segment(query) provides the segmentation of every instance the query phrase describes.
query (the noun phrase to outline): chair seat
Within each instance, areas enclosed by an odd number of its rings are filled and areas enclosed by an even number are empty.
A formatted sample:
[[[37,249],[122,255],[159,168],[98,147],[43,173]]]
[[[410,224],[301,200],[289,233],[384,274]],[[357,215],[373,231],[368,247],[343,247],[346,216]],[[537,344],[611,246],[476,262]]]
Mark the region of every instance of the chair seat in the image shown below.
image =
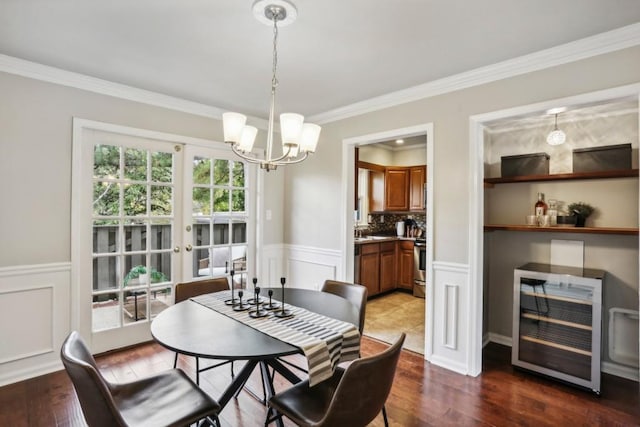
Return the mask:
[[[114,384],[112,390],[114,400],[123,418],[130,426],[184,426],[195,422],[213,413],[219,412],[221,406],[203,391],[195,386],[182,370],[177,369],[129,383]]]
[[[313,387],[309,387],[308,380],[303,381],[273,396],[269,402],[269,406],[280,412],[286,412],[287,417],[291,419],[295,424],[303,426],[317,426],[326,414],[331,402],[332,397],[336,390],[344,373],[344,368],[338,367],[331,378],[320,383]]]

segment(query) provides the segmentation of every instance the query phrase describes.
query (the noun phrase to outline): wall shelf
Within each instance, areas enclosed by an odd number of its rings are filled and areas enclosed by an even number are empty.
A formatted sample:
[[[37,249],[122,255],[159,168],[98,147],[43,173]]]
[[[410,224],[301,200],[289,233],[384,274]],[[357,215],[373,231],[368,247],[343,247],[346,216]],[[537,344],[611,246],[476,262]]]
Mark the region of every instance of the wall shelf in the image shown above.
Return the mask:
[[[518,176],[506,177],[488,178],[484,178],[485,188],[490,188],[497,184],[502,184],[528,182],[552,181],[573,180],[604,179],[612,178],[639,177],[639,169],[626,169],[624,170],[603,171],[593,172],[569,173],[545,175],[536,175]]]
[[[639,235],[638,228],[625,228],[603,227],[544,227],[521,225],[492,224],[484,226],[484,231],[511,231],[534,232],[545,232],[568,233],[599,234],[628,235]]]

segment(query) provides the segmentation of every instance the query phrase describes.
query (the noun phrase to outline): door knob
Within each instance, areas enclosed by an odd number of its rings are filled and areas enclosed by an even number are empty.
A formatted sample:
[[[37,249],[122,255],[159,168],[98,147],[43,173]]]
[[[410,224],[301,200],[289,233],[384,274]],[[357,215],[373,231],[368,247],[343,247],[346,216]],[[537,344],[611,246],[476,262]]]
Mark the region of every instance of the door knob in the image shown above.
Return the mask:
[[[180,252],[180,248],[179,246],[175,246],[173,250],[175,253],[179,253]]]
[[[187,252],[191,252],[193,248],[192,249],[192,245],[188,244],[185,248]]]

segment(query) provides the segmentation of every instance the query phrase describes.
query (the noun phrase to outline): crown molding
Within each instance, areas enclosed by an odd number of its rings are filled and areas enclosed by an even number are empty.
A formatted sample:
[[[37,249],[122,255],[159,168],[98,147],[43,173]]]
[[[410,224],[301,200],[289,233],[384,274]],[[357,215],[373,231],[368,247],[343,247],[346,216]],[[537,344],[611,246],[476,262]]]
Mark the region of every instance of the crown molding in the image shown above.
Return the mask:
[[[614,30],[561,45],[555,47],[440,79],[345,106],[309,117],[309,121],[324,124],[418,100],[507,78],[584,59],[635,46],[640,44],[640,22]],[[6,55],[0,53],[0,72],[4,72],[123,99],[220,120],[224,111],[220,108],[125,85],[24,60]],[[267,129],[267,120],[250,116],[247,121],[262,129]]]
[[[170,96],[85,75],[78,73],[72,72],[6,55],[0,53],[0,72],[4,72],[25,77],[118,98],[196,115],[218,120],[222,120],[223,109]],[[255,117],[247,117],[250,123],[262,129],[267,129],[267,120]]]
[[[308,118],[313,123],[324,124],[371,112],[467,88],[500,80],[552,67],[640,45],[640,22],[631,25],[540,51],[440,79],[383,95],[318,114]]]

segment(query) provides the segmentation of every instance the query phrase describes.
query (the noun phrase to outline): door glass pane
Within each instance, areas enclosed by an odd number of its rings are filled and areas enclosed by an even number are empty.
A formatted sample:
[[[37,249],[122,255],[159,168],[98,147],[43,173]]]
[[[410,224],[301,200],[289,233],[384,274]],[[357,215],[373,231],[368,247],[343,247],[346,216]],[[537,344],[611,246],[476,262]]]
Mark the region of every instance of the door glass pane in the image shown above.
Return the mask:
[[[214,212],[229,212],[229,190],[225,188],[215,188],[214,191]]]
[[[93,214],[96,216],[112,216],[119,215],[120,209],[120,186],[118,183],[102,181],[96,181],[93,185]]]
[[[110,221],[97,220],[99,221],[94,221],[93,230],[93,254],[109,253],[113,253],[117,251],[119,247],[119,229],[118,225],[110,225]]]
[[[199,157],[195,157],[193,163],[193,183],[196,184],[211,185],[211,160],[206,158]]]
[[[232,243],[247,243],[247,234],[246,232],[247,228],[247,224],[244,220],[238,219],[234,219],[232,226],[232,234],[233,238]]]
[[[108,257],[95,257],[93,260],[93,284],[92,288],[94,292],[109,290],[119,288],[118,280],[119,276],[118,271],[118,259],[113,256]]]
[[[115,178],[119,176],[120,164],[120,147],[109,145],[94,145],[94,157],[93,178]]]
[[[241,162],[233,162],[233,187],[245,187],[245,164]]]
[[[230,161],[226,160],[216,159],[214,162],[214,185],[229,185],[229,165]]]
[[[131,216],[146,215],[147,211],[147,186],[138,184],[127,184],[124,189],[124,216]]]
[[[245,210],[245,191],[243,190],[232,190],[232,208],[233,212],[244,212]]]
[[[125,252],[140,251],[145,251],[147,245],[146,240],[147,232],[146,225],[142,224],[134,224],[130,225],[124,225],[125,241]]]
[[[128,148],[125,149],[124,168],[124,178],[127,179],[137,181],[146,181],[147,177],[147,151],[138,149]]]
[[[156,216],[162,216],[171,215],[173,211],[173,203],[172,188],[168,186],[151,186],[151,215]]]
[[[214,244],[217,245],[229,243],[229,225],[228,220],[224,219],[216,218],[215,219],[213,230],[214,236]]]
[[[93,331],[97,331],[116,328],[120,326],[120,316],[119,293],[106,293],[104,294],[98,294],[93,296],[92,313],[92,327]]]
[[[156,182],[160,182],[169,183],[173,182],[173,154],[160,152],[154,152],[151,159],[152,163],[151,168],[152,181]]]
[[[192,209],[193,215],[209,215],[211,211],[210,202],[211,199],[210,194],[211,190],[208,188],[194,188],[192,192],[193,196],[192,203]]]
[[[151,227],[151,250],[170,249],[172,248],[172,226],[168,220],[158,220],[152,222]]]

